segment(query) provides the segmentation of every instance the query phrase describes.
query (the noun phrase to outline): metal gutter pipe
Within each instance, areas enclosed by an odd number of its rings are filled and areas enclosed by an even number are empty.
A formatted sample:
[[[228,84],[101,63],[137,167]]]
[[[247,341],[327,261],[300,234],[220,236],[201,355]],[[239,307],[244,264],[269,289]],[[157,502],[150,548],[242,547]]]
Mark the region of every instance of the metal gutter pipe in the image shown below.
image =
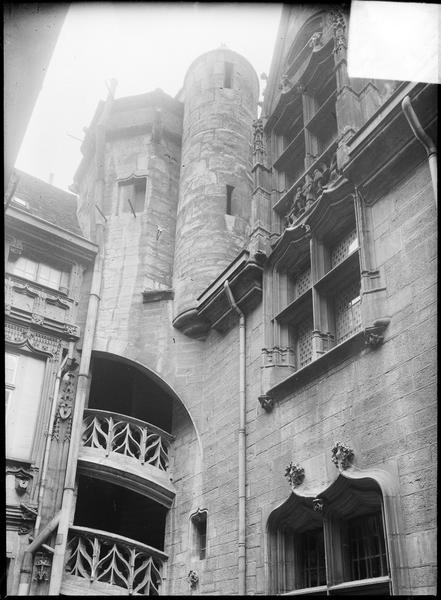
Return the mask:
[[[239,419],[238,442],[238,486],[239,490],[238,497],[239,504],[238,511],[238,595],[246,595],[246,394],[246,356],[245,352],[246,334],[245,315],[239,308],[235,301],[227,279],[224,283],[224,288],[232,308],[235,310],[239,317]]]
[[[431,176],[435,199],[436,210],[437,208],[437,149],[433,141],[423,129],[421,124],[412,106],[409,96],[406,96],[402,101],[401,106],[404,114],[411,128],[414,135],[423,146],[427,154]]]
[[[64,561],[68,532],[74,508],[74,499],[77,463],[81,442],[83,415],[87,394],[91,357],[99,306],[104,258],[104,223],[96,224],[96,240],[98,251],[95,261],[88,306],[78,378],[78,382],[72,422],[71,443],[70,443],[63,495],[60,521],[56,540],[48,595],[59,595],[63,577]],[[113,102],[116,80],[111,80],[108,96],[96,132],[96,148],[95,152],[97,177],[95,190],[97,203],[101,208],[103,203],[104,189],[104,168],[105,126]]]
[[[29,595],[29,589],[31,581],[32,569],[33,566],[32,561],[32,555],[38,548],[55,529],[59,522],[61,514],[61,510],[52,518],[26,549],[23,555],[21,570],[21,581],[20,581],[17,595],[22,596]]]

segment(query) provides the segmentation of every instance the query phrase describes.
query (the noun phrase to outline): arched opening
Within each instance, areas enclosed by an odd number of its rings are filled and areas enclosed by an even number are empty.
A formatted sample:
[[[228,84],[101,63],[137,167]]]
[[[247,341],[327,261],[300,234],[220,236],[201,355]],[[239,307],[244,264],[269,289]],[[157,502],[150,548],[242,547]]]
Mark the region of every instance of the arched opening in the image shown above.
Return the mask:
[[[123,357],[96,351],[93,355],[91,367],[91,381],[87,405],[83,415],[83,426],[76,491],[77,496],[73,522],[69,532],[66,566],[65,590],[85,590],[89,593],[122,594],[122,588],[133,594],[157,595],[162,585],[162,569],[172,545],[166,534],[170,525],[170,512],[177,490],[172,482],[175,477],[180,480],[197,468],[199,452],[198,438],[192,419],[174,391],[156,374],[140,364]]]
[[[384,522],[383,499],[379,484],[370,478],[351,480],[340,475],[334,483],[317,497],[303,497],[293,493],[288,500],[271,514],[268,521],[270,593],[330,595],[342,594],[353,595],[388,595],[390,591],[390,573]]]
[[[173,400],[170,395],[153,380],[133,364],[110,356],[94,354],[92,361],[92,376],[89,397],[88,408],[111,411],[146,421],[170,433],[172,425],[172,410]]]
[[[164,534],[167,509],[160,504],[142,495],[118,485],[92,477],[80,474],[78,480],[78,497],[75,514],[74,525],[108,532],[132,539],[160,550],[164,550]]]

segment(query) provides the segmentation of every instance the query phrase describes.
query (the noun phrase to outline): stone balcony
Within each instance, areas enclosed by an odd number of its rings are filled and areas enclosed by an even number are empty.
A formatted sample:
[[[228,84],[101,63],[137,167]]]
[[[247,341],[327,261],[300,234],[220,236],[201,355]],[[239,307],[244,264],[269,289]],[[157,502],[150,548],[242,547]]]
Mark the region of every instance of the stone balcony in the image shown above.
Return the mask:
[[[61,590],[61,595],[101,595],[105,596],[122,595],[159,595],[162,582],[162,565],[169,557],[160,550],[120,535],[84,527],[72,526],[69,532],[63,580]]]
[[[78,461],[78,467],[80,472],[117,484],[142,494],[169,508],[175,496],[175,489],[171,482],[168,470],[170,446],[174,438],[170,434],[151,424],[129,416],[107,411],[94,409],[85,409],[83,417],[83,432]]]

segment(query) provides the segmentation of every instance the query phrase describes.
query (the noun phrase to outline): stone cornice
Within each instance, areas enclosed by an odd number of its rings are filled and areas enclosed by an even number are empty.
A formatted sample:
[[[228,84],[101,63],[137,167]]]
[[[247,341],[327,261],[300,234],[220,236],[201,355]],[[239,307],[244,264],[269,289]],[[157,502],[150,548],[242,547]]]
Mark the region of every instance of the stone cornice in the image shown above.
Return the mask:
[[[46,252],[56,251],[57,256],[63,253],[72,258],[81,258],[88,262],[92,261],[97,252],[97,246],[93,242],[59,227],[45,220],[21,210],[17,208],[9,207],[6,212],[5,217],[5,229],[18,234],[22,237],[27,239],[41,247],[42,251],[46,248]]]
[[[358,187],[363,186],[366,191],[367,203],[372,202],[388,188],[392,186],[407,172],[425,159],[425,152],[414,136],[401,108],[401,102],[408,95],[424,129],[429,131],[435,128],[437,117],[437,86],[423,83],[402,83],[380,108],[347,142],[348,161],[342,168],[344,174]]]

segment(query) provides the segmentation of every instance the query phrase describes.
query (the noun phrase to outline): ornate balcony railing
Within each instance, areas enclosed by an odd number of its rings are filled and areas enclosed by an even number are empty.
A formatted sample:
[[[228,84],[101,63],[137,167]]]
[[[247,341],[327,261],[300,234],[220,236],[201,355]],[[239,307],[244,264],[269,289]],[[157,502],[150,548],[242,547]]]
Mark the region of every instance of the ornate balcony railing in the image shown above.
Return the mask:
[[[138,461],[141,465],[148,464],[163,471],[167,471],[169,460],[168,455],[170,444],[174,438],[168,433],[153,425],[138,419],[117,413],[94,409],[85,409],[83,419],[83,427],[82,446],[86,447],[104,449],[107,457],[112,453],[118,453],[132,458]]]
[[[74,526],[70,528],[66,554],[65,571],[66,576],[77,577],[87,580],[89,587],[94,587],[97,592],[104,589],[109,585],[126,589],[129,595],[159,595],[162,579],[161,573],[163,562],[169,558],[166,554],[154,548],[119,535],[84,527]],[[77,589],[85,589],[80,584]]]

